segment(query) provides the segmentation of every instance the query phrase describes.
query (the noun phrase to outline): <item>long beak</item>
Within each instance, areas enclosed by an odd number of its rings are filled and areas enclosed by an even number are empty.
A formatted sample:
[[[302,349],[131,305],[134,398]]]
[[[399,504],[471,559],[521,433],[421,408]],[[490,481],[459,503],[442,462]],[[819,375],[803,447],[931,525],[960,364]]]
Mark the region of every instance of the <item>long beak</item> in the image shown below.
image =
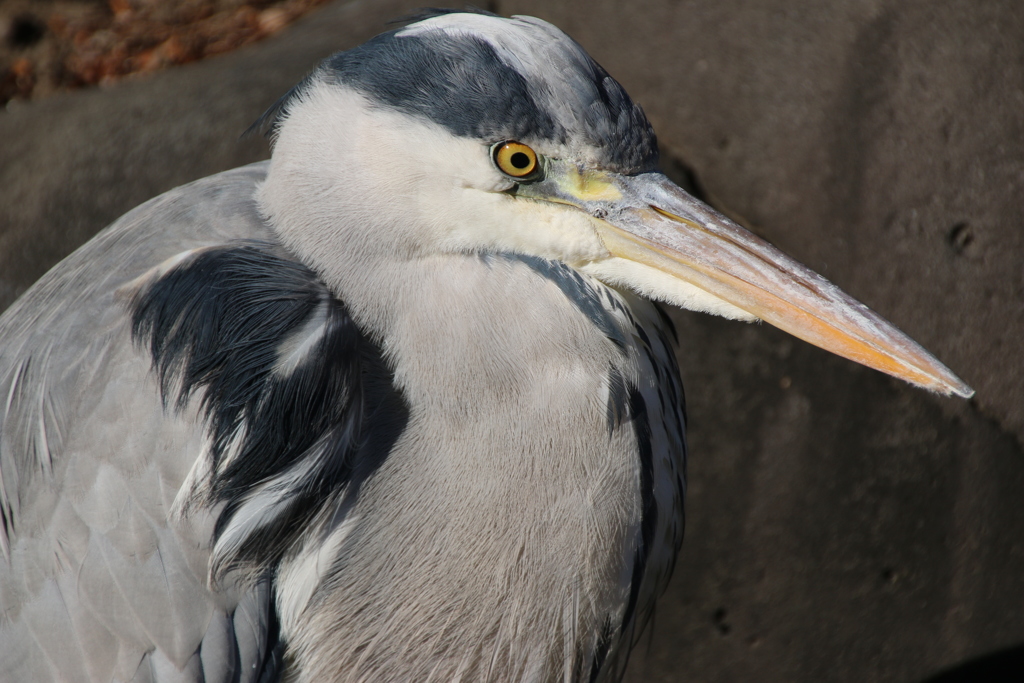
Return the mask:
[[[923,348],[884,319],[816,273],[686,193],[658,172],[631,176],[581,169],[563,161],[547,160],[543,181],[521,186],[521,195],[572,205],[597,218],[598,233],[612,257],[625,259],[666,273],[814,345],[938,393],[970,397],[975,392]]]

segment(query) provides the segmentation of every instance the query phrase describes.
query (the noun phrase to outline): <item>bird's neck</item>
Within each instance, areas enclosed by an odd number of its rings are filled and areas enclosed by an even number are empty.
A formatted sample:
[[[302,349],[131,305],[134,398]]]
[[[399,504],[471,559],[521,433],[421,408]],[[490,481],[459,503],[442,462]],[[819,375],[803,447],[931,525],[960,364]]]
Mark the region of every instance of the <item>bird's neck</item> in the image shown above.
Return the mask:
[[[366,281],[333,284],[358,324],[378,341],[408,410],[408,421],[375,478],[361,489],[329,584],[346,588],[329,592],[310,610],[308,623],[287,631],[292,643],[341,644],[336,662],[308,662],[321,681],[359,671],[369,679],[423,680],[431,661],[442,678],[486,678],[488,661],[514,672],[534,659],[542,680],[555,679],[563,661],[591,662],[603,632],[623,621],[643,508],[636,443],[631,423],[609,424],[609,404],[622,405],[608,376],[636,376],[635,354],[621,350],[544,269],[559,265],[507,255],[450,255],[375,265]],[[400,651],[409,655],[388,663],[376,656],[381,651]],[[376,543],[380,553],[367,552],[366,543]],[[460,623],[460,634],[451,634],[450,623]]]

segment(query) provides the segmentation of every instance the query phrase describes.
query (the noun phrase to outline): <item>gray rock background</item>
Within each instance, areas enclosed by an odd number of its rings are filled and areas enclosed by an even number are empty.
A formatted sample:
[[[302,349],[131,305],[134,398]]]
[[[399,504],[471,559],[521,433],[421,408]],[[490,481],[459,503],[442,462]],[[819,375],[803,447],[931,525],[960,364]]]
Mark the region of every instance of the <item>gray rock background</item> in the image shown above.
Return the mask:
[[[924,681],[994,680],[995,664],[977,659],[1008,647],[998,665],[1015,667],[1011,680],[1024,680],[1024,206],[1024,16],[1016,0],[849,0],[838,4],[788,0],[498,1],[486,5],[501,14],[527,13],[553,21],[580,41],[645,108],[659,133],[667,172],[692,183],[709,202],[825,275],[907,331],[979,391],[971,402],[941,399],[820,351],[775,330],[680,312],[681,362],[689,400],[691,461],[687,538],[676,575],[630,665],[630,681]],[[0,309],[70,251],[127,209],[175,185],[267,156],[266,142],[237,138],[255,117],[327,54],[362,42],[422,2],[365,0],[330,4],[272,39],[223,57],[96,90],[74,92],[0,111]]]

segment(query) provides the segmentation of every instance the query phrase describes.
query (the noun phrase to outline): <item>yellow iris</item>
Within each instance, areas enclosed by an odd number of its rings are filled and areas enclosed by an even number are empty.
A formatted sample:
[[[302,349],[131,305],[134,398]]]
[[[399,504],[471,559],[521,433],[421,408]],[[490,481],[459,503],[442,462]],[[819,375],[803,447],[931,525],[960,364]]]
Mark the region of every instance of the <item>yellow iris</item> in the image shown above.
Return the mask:
[[[535,151],[527,145],[514,141],[508,141],[497,146],[494,152],[494,162],[502,172],[514,178],[524,178],[534,173],[538,166],[538,157]]]

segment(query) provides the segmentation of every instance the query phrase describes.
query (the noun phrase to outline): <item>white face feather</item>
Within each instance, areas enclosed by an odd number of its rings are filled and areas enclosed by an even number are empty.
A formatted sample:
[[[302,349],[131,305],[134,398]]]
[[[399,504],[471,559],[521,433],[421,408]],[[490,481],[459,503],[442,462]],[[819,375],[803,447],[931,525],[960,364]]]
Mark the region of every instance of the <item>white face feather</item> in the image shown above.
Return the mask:
[[[490,144],[455,136],[433,123],[372,105],[363,96],[339,86],[316,86],[293,106],[278,136],[268,178],[259,192],[260,205],[290,244],[299,242],[324,256],[363,251],[365,255],[409,256],[452,252],[511,252],[535,255],[577,264],[608,256],[593,228],[592,218],[573,208],[521,199],[505,193],[514,183],[492,165]]]
[[[267,180],[259,191],[259,204],[290,247],[308,260],[327,282],[346,300],[366,284],[351,279],[376,261],[396,262],[441,253],[518,253],[563,261],[615,287],[627,286],[642,295],[688,308],[738,319],[752,319],[749,314],[699,289],[648,267],[611,256],[595,230],[595,219],[571,206],[517,197],[506,192],[514,183],[493,165],[490,150],[492,142],[457,137],[435,124],[370,103],[365,97],[343,86],[316,84],[293,105],[281,127]],[[560,153],[536,144],[539,154]]]

